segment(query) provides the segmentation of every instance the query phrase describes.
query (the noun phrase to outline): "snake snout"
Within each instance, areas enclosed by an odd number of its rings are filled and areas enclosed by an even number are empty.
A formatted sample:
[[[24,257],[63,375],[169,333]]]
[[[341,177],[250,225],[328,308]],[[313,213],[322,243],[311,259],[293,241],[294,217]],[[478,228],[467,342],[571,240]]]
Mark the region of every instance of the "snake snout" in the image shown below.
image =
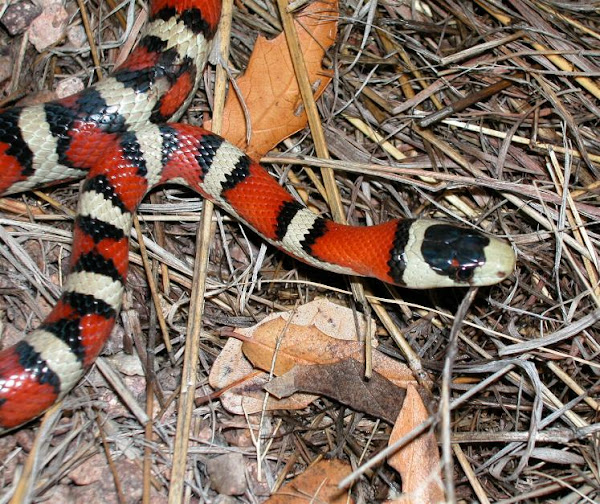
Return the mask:
[[[490,243],[484,248],[485,262],[476,272],[477,281],[477,285],[492,285],[498,283],[512,274],[515,269],[516,261],[516,255],[511,245],[507,242],[498,238],[489,237]]]

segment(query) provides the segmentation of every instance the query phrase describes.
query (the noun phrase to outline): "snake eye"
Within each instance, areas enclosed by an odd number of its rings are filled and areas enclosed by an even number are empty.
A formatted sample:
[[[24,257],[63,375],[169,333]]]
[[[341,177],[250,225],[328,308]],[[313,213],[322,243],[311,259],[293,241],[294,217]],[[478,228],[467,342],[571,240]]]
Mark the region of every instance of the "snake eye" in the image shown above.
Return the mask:
[[[462,282],[468,282],[473,278],[474,272],[474,268],[472,267],[465,267],[463,266],[456,270],[456,273],[455,277],[457,281]]]

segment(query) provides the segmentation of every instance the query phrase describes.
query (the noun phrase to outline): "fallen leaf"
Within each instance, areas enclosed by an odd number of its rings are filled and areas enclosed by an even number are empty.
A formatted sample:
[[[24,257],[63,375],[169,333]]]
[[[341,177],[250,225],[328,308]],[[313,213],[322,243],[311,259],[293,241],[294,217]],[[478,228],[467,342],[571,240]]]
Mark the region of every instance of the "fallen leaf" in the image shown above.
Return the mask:
[[[238,371],[249,376],[256,372],[253,366],[241,354],[242,349],[255,357],[264,369],[270,369],[279,337],[283,336],[277,355],[277,360],[282,356],[282,364],[275,364],[276,370],[284,373],[296,365],[304,367],[301,371],[294,371],[286,380],[295,381],[294,373],[307,372],[307,381],[319,366],[332,365],[345,359],[355,359],[353,371],[343,373],[344,379],[337,373],[339,385],[350,375],[361,376],[363,369],[363,344],[357,341],[360,333],[364,335],[367,327],[374,328],[374,324],[367,325],[363,316],[359,315],[355,324],[352,310],[334,304],[323,298],[298,307],[296,311],[272,314],[252,328],[238,329],[234,332],[244,335],[244,342],[230,338],[225,347],[231,348],[217,357],[217,361],[223,360],[211,370],[210,383],[214,388],[226,387]],[[425,434],[395,454],[388,462],[402,476],[404,496],[391,502],[408,504],[445,502],[439,469],[440,465],[436,439],[433,434]],[[426,419],[428,415],[411,372],[406,366],[374,349],[373,354],[373,370],[407,391],[390,439],[390,445]],[[260,412],[265,393],[258,389],[267,383],[269,376],[265,373],[253,381],[236,388],[240,393],[227,399],[222,396],[221,401],[236,402],[236,414],[249,413],[248,404],[257,407],[250,412]],[[303,396],[316,397],[306,394],[294,394],[281,401],[292,400]],[[270,502],[296,502],[291,500]],[[338,336],[349,339],[338,339],[332,336]],[[372,339],[375,334],[371,333],[367,336]]]
[[[219,397],[224,408],[231,413],[240,415],[260,412],[263,408],[265,393],[262,386],[268,381],[268,373],[258,373],[242,352],[242,342],[230,337],[213,364],[209,377],[209,383],[214,390],[226,389]],[[375,324],[367,324],[364,316],[355,313],[347,307],[333,303],[324,297],[297,307],[294,311],[273,313],[251,328],[237,328],[234,332],[250,339],[261,326],[279,318],[290,321],[298,325],[313,325],[325,333],[334,337],[352,340],[369,337],[376,347],[374,336]],[[280,400],[269,398],[266,404],[266,410],[281,409],[303,409],[317,398],[308,394],[296,394],[290,397]]]
[[[267,391],[279,398],[289,396],[296,392],[306,392],[332,398],[350,407],[355,410],[364,412],[393,424],[402,408],[406,391],[391,382],[375,371],[369,379],[364,378],[364,365],[351,357],[332,364],[318,365],[298,365],[280,377],[274,379],[264,386]]]
[[[375,325],[372,319],[369,327],[363,315],[355,312],[347,307],[333,302],[326,298],[318,298],[310,302],[298,306],[292,311],[275,313],[262,320],[261,324],[267,323],[271,320],[282,318],[296,325],[313,326],[334,338],[354,341],[369,338],[374,346],[378,345],[375,335]],[[251,336],[252,331],[248,331],[247,335]],[[366,334],[370,327],[371,332]]]
[[[350,465],[337,459],[321,460],[312,465],[305,471],[287,483],[267,500],[264,504],[305,504],[309,503],[322,504],[350,504],[355,502],[347,491],[338,489],[338,483],[352,472]]]
[[[209,377],[209,383],[216,390],[229,388],[234,382],[239,382],[219,396],[220,401],[225,409],[231,413],[239,415],[258,413],[264,409],[268,411],[285,409],[290,410],[302,409],[315,400],[317,396],[306,394],[297,394],[288,398],[280,399],[269,397],[265,405],[265,397],[264,386],[269,380],[269,373],[261,372],[257,373],[253,366],[244,357],[241,349],[242,342],[233,338],[229,338],[213,365]]]
[[[402,504],[443,503],[445,500],[440,471],[440,463],[438,447],[434,433],[426,432],[398,451],[388,459],[388,464],[392,467],[401,475],[403,495],[397,499],[387,501],[387,504]],[[417,390],[412,384],[407,387],[405,402],[396,421],[389,440],[389,445],[393,444],[430,416]]]
[[[275,375],[279,376],[291,370],[294,366],[301,365],[330,364],[351,358],[361,363],[364,363],[364,346],[363,342],[336,339],[324,333],[313,326],[301,326],[287,322],[282,318],[277,318],[262,324],[256,328],[251,338],[243,342],[242,349],[244,354],[255,367],[268,371],[272,369]],[[372,355],[373,369],[398,386],[404,388],[407,383],[414,383],[413,375],[409,368],[403,364],[374,349]]]
[[[283,140],[304,127],[308,121],[304,112],[294,70],[284,33],[271,40],[259,36],[245,72],[236,82],[239,94],[230,88],[225,106],[221,133],[227,140],[245,150],[250,157],[258,159]],[[311,3],[296,17],[295,24],[315,99],[321,95],[331,80],[331,72],[323,69],[322,62],[325,52],[334,42],[337,34],[337,20],[339,16],[337,0],[319,0]],[[247,118],[251,124],[251,135],[248,143]],[[239,96],[243,99],[248,114],[246,118]],[[210,130],[210,122],[204,125]]]

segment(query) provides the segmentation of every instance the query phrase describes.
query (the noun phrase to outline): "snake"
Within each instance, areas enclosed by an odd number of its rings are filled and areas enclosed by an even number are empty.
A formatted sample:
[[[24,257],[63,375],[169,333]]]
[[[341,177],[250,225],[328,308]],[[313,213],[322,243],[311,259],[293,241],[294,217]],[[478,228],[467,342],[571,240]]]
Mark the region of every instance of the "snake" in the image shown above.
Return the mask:
[[[70,97],[31,106],[16,106],[0,110],[0,195],[4,196],[83,178],[74,225],[70,261],[61,297],[39,327],[0,353],[0,433],[5,433],[36,418],[71,391],[95,361],[109,337],[121,307],[128,267],[129,238],[135,210],[149,190],[164,183],[181,184],[200,194],[257,232],[264,240],[304,263],[339,274],[372,277],[394,285],[417,289],[493,285],[507,278],[514,270],[516,258],[510,243],[467,227],[433,219],[398,219],[371,226],[351,226],[337,223],[307,209],[260,165],[231,143],[201,127],[178,123],[198,88],[221,14],[221,0],[151,0],[147,21],[130,56],[106,78]]]

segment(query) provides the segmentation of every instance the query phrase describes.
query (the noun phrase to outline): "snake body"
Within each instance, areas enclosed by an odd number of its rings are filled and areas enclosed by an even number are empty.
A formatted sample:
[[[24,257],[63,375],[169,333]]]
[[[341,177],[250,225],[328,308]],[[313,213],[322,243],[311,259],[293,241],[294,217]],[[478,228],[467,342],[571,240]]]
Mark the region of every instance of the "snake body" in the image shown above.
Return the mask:
[[[257,231],[265,240],[305,263],[334,272],[373,277],[389,283],[415,288],[495,284],[510,275],[516,258],[508,243],[475,231],[432,220],[396,220],[369,227],[354,227],[339,224],[310,212],[277,183],[262,166],[217,135],[192,125],[165,123],[180,118],[196,90],[220,16],[220,0],[152,0],[147,26],[131,56],[107,79],[69,98],[31,107],[18,107],[0,110],[0,194],[10,194],[85,176],[75,221],[69,271],[60,300],[42,324],[15,345],[0,352],[0,434],[33,419],[70,391],[94,362],[110,334],[121,306],[128,264],[128,240],[134,211],[149,190],[165,182],[182,184],[193,189]]]

